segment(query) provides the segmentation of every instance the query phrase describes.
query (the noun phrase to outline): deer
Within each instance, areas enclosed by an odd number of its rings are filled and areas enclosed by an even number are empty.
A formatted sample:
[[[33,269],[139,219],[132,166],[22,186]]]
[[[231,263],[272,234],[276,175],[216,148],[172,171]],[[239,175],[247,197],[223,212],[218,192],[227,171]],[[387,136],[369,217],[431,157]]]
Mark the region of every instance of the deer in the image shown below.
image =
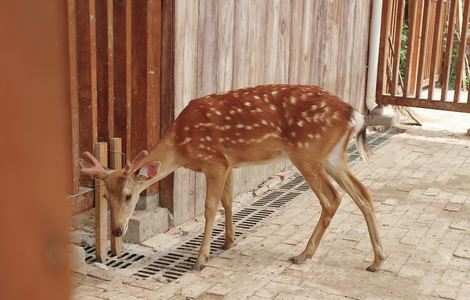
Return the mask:
[[[300,254],[289,259],[292,263],[302,263],[314,255],[322,238],[341,202],[341,197],[332,183],[332,179],[351,197],[362,213],[366,222],[374,255],[373,263],[367,267],[368,271],[376,272],[385,259],[378,230],[371,193],[352,173],[348,165],[346,147],[353,136],[362,159],[367,162],[367,150],[365,117],[335,95],[317,86],[311,85],[293,85],[271,84],[222,92],[191,100],[151,151],[143,150],[121,170],[106,170],[90,152],[85,152],[81,168],[82,173],[103,181],[106,187],[106,195],[112,214],[112,235],[119,237],[125,233],[140,194],[147,188],[181,167],[203,173],[206,179],[205,220],[203,238],[193,270],[201,270],[209,258],[212,232],[220,201],[225,211],[225,237],[222,249],[228,249],[235,245],[232,206],[232,193],[231,174],[232,169],[250,165],[264,164],[280,158],[288,158],[301,174],[320,202],[321,212],[319,219],[304,249]]]

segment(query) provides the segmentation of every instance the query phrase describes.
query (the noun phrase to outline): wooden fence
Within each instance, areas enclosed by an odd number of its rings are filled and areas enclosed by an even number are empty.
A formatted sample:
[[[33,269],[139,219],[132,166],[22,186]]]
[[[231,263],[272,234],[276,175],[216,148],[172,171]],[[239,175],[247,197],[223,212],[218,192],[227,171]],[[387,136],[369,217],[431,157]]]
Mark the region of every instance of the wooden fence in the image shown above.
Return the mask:
[[[123,159],[130,159],[142,150],[152,148],[156,143],[160,135],[161,120],[160,115],[160,95],[162,19],[162,0],[67,0],[69,50],[70,84],[70,99],[69,103],[70,115],[69,131],[71,136],[70,147],[72,154],[72,183],[69,190],[74,197],[74,212],[79,212],[93,207],[93,194],[90,190],[80,186],[80,179],[77,162],[80,154],[84,151],[93,152],[94,145],[100,142],[108,142],[113,137],[122,137]],[[91,181],[86,178],[81,178],[82,185]],[[156,193],[156,186],[149,192]]]
[[[382,104],[390,104],[470,112],[470,102],[468,96],[461,97],[463,91],[467,89],[469,71],[467,55],[467,41],[470,7],[470,0],[386,0],[383,7],[378,89],[378,102]],[[407,45],[402,45],[402,36],[407,31]],[[453,90],[453,95],[449,95],[449,89]],[[452,86],[449,84],[452,78]]]

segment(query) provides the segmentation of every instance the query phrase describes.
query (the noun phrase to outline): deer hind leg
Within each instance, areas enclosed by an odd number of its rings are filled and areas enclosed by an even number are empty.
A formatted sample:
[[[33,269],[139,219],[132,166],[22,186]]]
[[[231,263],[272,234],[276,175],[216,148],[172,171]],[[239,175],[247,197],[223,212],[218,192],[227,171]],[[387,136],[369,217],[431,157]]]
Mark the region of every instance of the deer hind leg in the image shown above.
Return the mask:
[[[304,250],[300,255],[292,257],[288,260],[295,263],[300,263],[313,256],[314,255],[325,232],[338,208],[341,201],[338,193],[330,181],[323,167],[322,163],[313,164],[298,163],[294,162],[294,163],[319,199],[322,209],[320,218]]]
[[[220,166],[212,166],[208,171],[204,171],[206,178],[206,189],[205,210],[204,214],[205,220],[205,225],[203,237],[197,260],[192,270],[200,270],[203,268],[203,264],[208,260],[210,252],[210,247],[213,227],[216,214],[217,214],[219,202],[223,192],[226,176],[227,178],[227,168]]]
[[[366,270],[374,272],[380,268],[384,260],[384,256],[381,241],[377,227],[377,223],[373,205],[373,200],[369,191],[351,172],[348,166],[345,150],[345,145],[338,145],[339,147],[343,147],[343,151],[333,151],[328,160],[326,168],[328,173],[354,201],[361,211],[366,221],[374,253],[374,262]]]
[[[233,224],[232,204],[233,188],[233,182],[232,171],[229,171],[226,178],[223,192],[222,197],[222,204],[224,208],[225,216],[225,239],[224,244],[221,248],[225,250],[231,248],[235,244],[234,241],[235,234]]]

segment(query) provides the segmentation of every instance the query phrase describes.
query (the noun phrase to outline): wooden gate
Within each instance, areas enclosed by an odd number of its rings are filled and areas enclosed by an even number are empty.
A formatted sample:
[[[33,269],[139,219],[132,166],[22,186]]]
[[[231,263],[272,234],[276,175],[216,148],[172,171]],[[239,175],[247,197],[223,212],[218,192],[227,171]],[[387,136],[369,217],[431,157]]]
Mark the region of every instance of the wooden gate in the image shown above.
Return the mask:
[[[470,71],[467,57],[469,53],[467,44],[468,40],[470,0],[384,0],[383,6],[377,88],[377,104],[387,104],[417,107],[464,112],[470,112],[470,103],[468,89]]]

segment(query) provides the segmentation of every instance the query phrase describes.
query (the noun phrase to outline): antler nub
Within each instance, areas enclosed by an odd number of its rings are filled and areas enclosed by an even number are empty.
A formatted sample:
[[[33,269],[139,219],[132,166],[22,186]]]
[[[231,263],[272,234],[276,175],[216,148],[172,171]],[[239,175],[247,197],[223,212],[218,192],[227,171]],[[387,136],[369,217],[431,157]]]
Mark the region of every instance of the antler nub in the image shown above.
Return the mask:
[[[98,179],[102,179],[108,175],[109,171],[106,170],[100,163],[90,152],[87,151],[83,153],[83,154],[86,159],[93,164],[90,168],[85,165],[86,160],[84,159],[79,159],[80,171],[81,173]]]

